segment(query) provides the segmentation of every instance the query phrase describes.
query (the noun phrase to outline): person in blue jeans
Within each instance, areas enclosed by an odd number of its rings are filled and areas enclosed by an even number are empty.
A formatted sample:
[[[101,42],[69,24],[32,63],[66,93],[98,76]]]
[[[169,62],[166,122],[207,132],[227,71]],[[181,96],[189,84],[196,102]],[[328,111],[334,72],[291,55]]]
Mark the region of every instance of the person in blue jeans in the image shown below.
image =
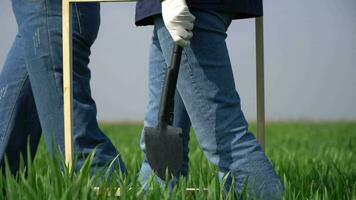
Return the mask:
[[[228,51],[225,40],[227,36],[226,32],[233,19],[262,16],[262,0],[229,0],[225,1],[215,0],[186,0],[163,0],[162,5],[162,11],[164,12],[168,4],[175,3],[177,8],[173,12],[173,16],[161,15],[161,6],[159,0],[144,0],[137,3],[136,10],[136,24],[140,26],[145,25],[154,25],[152,41],[149,58],[149,100],[144,122],[145,126],[155,127],[158,122],[159,103],[166,70],[170,62],[170,58],[174,42],[184,46],[176,93],[173,125],[183,129],[184,163],[181,169],[181,176],[188,177],[188,151],[189,133],[191,125],[195,130],[197,139],[205,155],[209,161],[218,167],[220,177],[228,175],[226,187],[230,188],[232,179],[236,182],[234,188],[237,194],[241,194],[246,182],[250,197],[261,199],[279,199],[283,194],[284,190],[279,178],[253,134],[249,131],[247,122],[241,109],[240,98],[236,90]],[[140,173],[140,181],[146,188],[149,177],[153,175],[153,171],[145,158]],[[142,134],[140,147],[145,152],[144,134]],[[194,28],[188,25],[194,21]],[[187,12],[188,6],[191,12]],[[190,15],[195,16],[195,20]],[[170,22],[174,19],[175,23]]]
[[[0,157],[3,170],[6,157],[12,173],[16,174],[19,167],[20,156],[24,157],[25,163],[27,160],[27,145],[28,143],[32,159],[35,155],[39,140],[42,132],[51,156],[64,155],[63,103],[62,62],[62,0],[12,0],[12,6],[18,27],[18,32],[0,75]],[[100,8],[98,3],[81,3],[73,5],[73,75],[74,117],[74,149],[78,159],[76,169],[80,168],[87,156],[95,151],[92,169],[97,170],[105,169],[107,165],[112,164],[112,170],[117,169],[124,174],[128,173],[118,152],[110,141],[99,128],[96,117],[97,112],[95,102],[92,97],[89,83],[91,76],[88,66],[91,47],[97,36],[100,23]]]

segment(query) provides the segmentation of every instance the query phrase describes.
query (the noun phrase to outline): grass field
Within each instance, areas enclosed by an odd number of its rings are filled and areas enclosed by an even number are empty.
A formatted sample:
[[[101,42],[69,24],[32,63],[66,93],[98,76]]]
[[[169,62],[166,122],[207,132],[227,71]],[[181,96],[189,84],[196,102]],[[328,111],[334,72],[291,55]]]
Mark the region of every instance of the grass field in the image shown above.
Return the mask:
[[[343,123],[272,123],[267,125],[267,153],[282,181],[286,191],[285,199],[356,199],[356,123]],[[90,177],[88,167],[84,167],[80,173],[75,174],[66,170],[62,172],[57,161],[51,161],[42,141],[34,162],[27,171],[27,178],[23,169],[17,178],[0,176],[0,186],[3,190],[0,199],[118,199],[112,195],[115,187],[120,186],[122,190],[122,195],[120,199],[140,199],[144,195],[137,181],[137,176],[142,158],[139,148],[139,137],[142,125],[122,125],[109,124],[101,126],[105,133],[110,137],[121,153],[129,171],[129,177],[125,182],[115,181],[106,187],[97,194],[91,188],[96,181],[96,177]],[[207,162],[197,144],[193,133],[190,145],[191,152],[190,177],[188,183],[182,182],[172,193],[168,193],[166,189],[162,189],[156,184],[152,184],[149,193],[145,196],[149,199],[223,199],[219,183],[216,177],[216,169]],[[199,192],[188,195],[183,191],[187,187],[209,188],[209,193]],[[231,192],[225,198],[230,199],[234,198]],[[251,130],[255,132],[255,126],[251,125]]]

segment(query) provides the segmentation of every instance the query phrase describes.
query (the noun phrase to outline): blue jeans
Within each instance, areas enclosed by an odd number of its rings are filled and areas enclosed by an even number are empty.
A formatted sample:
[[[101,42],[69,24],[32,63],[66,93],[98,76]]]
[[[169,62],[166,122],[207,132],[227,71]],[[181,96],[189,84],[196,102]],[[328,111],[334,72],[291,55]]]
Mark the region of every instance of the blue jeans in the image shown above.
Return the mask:
[[[175,105],[174,126],[181,127],[183,131],[184,159],[184,164],[181,170],[183,176],[188,176],[188,151],[189,133],[191,125],[195,130],[198,141],[207,159],[219,168],[221,175],[229,173],[235,182],[235,192],[242,193],[246,180],[250,195],[263,199],[278,199],[283,192],[283,187],[271,164],[252,133],[248,131],[248,124],[241,109],[240,99],[235,87],[232,69],[225,40],[227,36],[226,32],[231,22],[231,18],[228,14],[224,14],[211,11],[204,11],[196,10],[192,12],[196,17],[194,34],[189,47],[184,48],[178,81]],[[149,100],[145,117],[145,126],[153,127],[157,125],[160,97],[166,69],[170,62],[173,42],[165,27],[161,16],[154,19],[154,33],[150,50],[149,73]],[[140,173],[140,180],[142,184],[146,184],[148,179],[152,174],[152,170],[146,159],[142,165]],[[141,142],[141,150],[146,151],[142,133]]]
[[[30,146],[30,155],[35,155],[41,133],[43,132],[46,144],[52,157],[56,154],[64,153],[63,103],[62,62],[62,17],[61,13],[62,0],[12,0],[12,5],[18,26],[18,31],[0,76],[0,157],[3,166],[5,154],[7,156],[12,173],[16,173],[21,154],[27,161],[27,142]],[[93,170],[101,169],[112,162],[113,169],[119,169],[126,174],[126,169],[115,147],[99,128],[96,117],[97,112],[95,103],[91,96],[90,81],[91,75],[88,67],[91,46],[96,38],[100,24],[100,4],[89,4],[74,4],[73,9],[73,69],[74,123],[74,149],[78,160],[76,169],[80,168],[90,153],[96,152],[93,162]]]

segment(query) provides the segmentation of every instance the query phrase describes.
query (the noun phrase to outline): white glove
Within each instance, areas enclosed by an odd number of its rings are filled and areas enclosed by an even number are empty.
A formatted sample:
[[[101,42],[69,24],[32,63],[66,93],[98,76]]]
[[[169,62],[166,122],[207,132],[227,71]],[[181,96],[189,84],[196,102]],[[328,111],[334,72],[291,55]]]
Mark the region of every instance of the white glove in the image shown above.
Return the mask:
[[[192,30],[194,26],[193,22],[194,22],[195,18],[190,12],[186,3],[185,0],[165,0],[161,3],[162,5],[162,15],[165,25],[174,41],[179,45],[183,47],[188,46],[190,42],[189,42],[193,35]]]

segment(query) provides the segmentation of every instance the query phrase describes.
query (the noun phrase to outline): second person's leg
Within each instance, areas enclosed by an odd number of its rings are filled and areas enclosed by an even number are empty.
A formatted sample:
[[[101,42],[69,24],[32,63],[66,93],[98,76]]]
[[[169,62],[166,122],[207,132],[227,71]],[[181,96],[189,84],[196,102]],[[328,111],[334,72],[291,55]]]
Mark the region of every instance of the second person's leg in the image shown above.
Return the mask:
[[[149,99],[146,110],[144,124],[145,127],[156,127],[158,123],[158,115],[159,111],[160,99],[165,78],[167,69],[171,61],[165,59],[162,52],[158,38],[157,39],[156,28],[153,35],[152,42],[150,47],[149,66],[149,72],[148,99]],[[182,128],[183,134],[183,142],[184,160],[183,165],[181,171],[181,176],[188,176],[188,165],[189,160],[188,156],[189,150],[188,146],[189,138],[190,126],[190,122],[189,118],[179,94],[176,94],[175,101],[174,126]],[[141,184],[147,188],[147,183],[149,178],[154,174],[146,158],[142,164],[140,172],[140,180]],[[145,154],[145,148],[144,135],[142,132],[140,147]],[[159,181],[163,184],[165,181]]]
[[[183,54],[181,68],[177,87],[191,120],[201,147],[209,161],[218,167],[223,172],[231,174],[235,181],[235,191],[241,194],[246,182],[251,195],[263,199],[277,199],[283,190],[280,181],[268,159],[252,134],[248,130],[248,126],[241,108],[240,99],[235,87],[233,75],[227,47],[225,42],[226,32],[232,19],[228,15],[212,11],[198,11],[196,10],[192,12],[196,17],[195,26],[193,31],[194,35],[189,46],[184,49]],[[167,62],[170,58],[170,53],[173,46],[172,40],[161,18],[155,18],[155,27],[163,55]]]
[[[39,117],[47,145],[52,155],[59,152],[64,152],[63,119],[62,47],[62,22],[61,0],[41,0],[37,1],[17,0],[12,0],[13,8],[19,27],[19,31],[24,38],[25,59]],[[78,158],[78,168],[82,165],[85,158],[91,153],[95,151],[96,155],[93,162],[93,166],[100,168],[108,164],[116,159],[113,166],[120,169],[125,174],[126,170],[117,151],[110,141],[100,130],[96,118],[96,106],[94,101],[91,96],[90,83],[90,71],[88,67],[91,46],[95,40],[98,32],[100,21],[100,11],[99,4],[94,4],[73,4],[73,85],[74,107],[74,148]]]

